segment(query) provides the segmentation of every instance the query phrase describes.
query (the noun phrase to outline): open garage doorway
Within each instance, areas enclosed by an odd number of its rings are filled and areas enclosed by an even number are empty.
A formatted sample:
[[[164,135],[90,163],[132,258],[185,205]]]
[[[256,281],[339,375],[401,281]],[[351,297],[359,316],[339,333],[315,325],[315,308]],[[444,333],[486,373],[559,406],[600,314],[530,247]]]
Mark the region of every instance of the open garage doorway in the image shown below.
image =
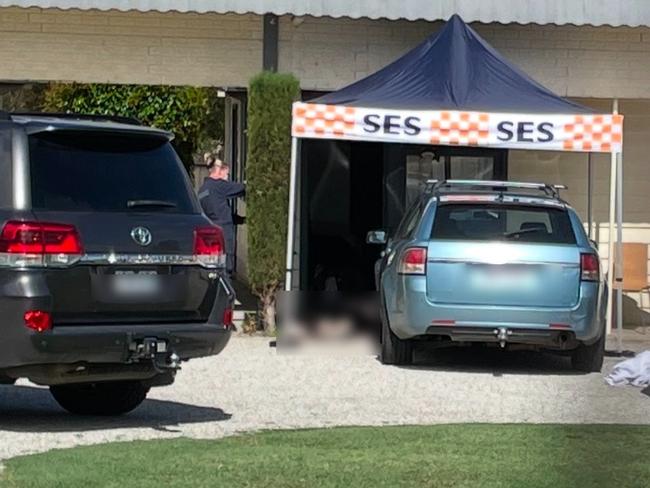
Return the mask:
[[[304,140],[301,148],[300,274],[301,290],[322,291],[360,292],[374,290],[374,266],[381,253],[380,247],[366,244],[365,240],[368,230],[385,229],[390,236],[397,227],[407,207],[430,179],[460,179],[507,180],[507,150],[368,142],[324,140]]]

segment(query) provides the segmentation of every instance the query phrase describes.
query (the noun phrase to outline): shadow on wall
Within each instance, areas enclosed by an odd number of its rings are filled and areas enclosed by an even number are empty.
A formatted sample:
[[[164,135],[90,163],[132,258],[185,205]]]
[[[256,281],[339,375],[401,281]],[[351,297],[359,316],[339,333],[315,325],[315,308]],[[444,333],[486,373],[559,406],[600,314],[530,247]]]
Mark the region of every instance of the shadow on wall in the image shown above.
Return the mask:
[[[646,327],[645,332],[650,333],[650,310],[648,307],[650,300],[650,296],[643,297],[644,308],[640,308],[638,301],[630,296],[623,294],[623,327],[629,329],[640,329],[640,333],[645,331],[640,328]]]

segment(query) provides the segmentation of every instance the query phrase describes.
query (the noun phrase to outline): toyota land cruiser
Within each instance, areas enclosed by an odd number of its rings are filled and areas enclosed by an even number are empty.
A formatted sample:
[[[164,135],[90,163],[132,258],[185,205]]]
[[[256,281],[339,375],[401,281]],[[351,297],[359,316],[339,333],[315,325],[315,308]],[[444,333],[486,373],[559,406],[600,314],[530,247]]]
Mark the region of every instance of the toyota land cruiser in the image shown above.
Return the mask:
[[[60,406],[76,414],[118,415],[138,407],[151,387],[171,384],[181,361],[219,353],[229,340],[234,292],[224,272],[223,234],[202,213],[184,169],[170,143],[172,134],[124,119],[58,114],[2,114],[0,123],[0,383],[10,384],[20,377],[48,387]]]

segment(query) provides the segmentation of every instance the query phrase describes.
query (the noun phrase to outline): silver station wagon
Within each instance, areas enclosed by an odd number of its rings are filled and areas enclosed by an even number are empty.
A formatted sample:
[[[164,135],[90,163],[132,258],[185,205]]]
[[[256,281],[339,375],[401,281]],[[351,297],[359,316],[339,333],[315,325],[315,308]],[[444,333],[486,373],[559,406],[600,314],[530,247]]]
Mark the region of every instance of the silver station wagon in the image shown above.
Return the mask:
[[[603,362],[605,334],[606,286],[601,278],[600,263],[596,246],[590,241],[576,212],[560,197],[558,188],[544,184],[486,181],[449,180],[431,183],[406,213],[395,235],[387,241],[384,231],[369,232],[368,243],[386,244],[385,252],[377,267],[377,280],[382,306],[381,361],[386,364],[410,364],[412,360],[413,342],[425,340],[444,345],[468,343],[488,343],[505,348],[525,348],[563,351],[570,355],[574,369],[587,372],[600,371]]]

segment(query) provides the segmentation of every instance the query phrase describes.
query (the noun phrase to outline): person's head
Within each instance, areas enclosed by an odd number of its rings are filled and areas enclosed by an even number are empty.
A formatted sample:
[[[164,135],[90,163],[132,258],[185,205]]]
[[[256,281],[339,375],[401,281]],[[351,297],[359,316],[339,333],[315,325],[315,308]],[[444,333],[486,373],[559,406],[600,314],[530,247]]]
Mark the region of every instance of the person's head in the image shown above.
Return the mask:
[[[209,168],[207,169],[211,169],[214,164],[216,159],[214,155],[210,152],[206,152],[205,154],[204,152],[204,164]]]
[[[208,166],[210,170],[210,177],[216,179],[222,179],[226,180],[229,178],[229,174],[230,168],[228,164],[219,159],[214,158],[212,165]]]

